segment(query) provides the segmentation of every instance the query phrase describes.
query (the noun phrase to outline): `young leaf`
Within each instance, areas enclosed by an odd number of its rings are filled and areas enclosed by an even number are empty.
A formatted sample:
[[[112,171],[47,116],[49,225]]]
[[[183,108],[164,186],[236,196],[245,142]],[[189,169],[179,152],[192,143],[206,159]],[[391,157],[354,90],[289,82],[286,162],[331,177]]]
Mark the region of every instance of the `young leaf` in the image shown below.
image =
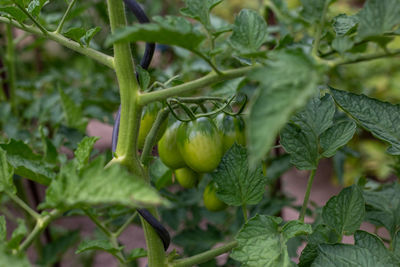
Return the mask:
[[[210,174],[218,185],[217,194],[220,199],[229,205],[235,206],[250,205],[256,204],[260,202],[265,191],[265,188],[267,181],[266,177],[262,174],[262,170],[260,164],[253,170],[249,169],[246,149],[236,144],[234,144],[228,152],[224,156],[216,171]]]
[[[352,121],[343,121],[338,123],[331,127],[323,133],[320,137],[320,145],[322,149],[322,156],[326,157],[330,157],[334,156],[337,150],[341,147],[348,143],[352,138],[356,130],[356,124]]]
[[[80,39],[85,35],[86,31],[84,28],[78,27],[72,27],[74,28],[70,28],[65,32],[63,34],[64,36],[73,40],[77,42],[80,42]]]
[[[102,250],[107,252],[115,256],[119,252],[124,248],[122,247],[115,248],[108,239],[99,239],[97,240],[89,240],[81,242],[75,252],[77,254],[90,250]]]
[[[14,194],[16,193],[16,189],[13,183],[13,177],[14,171],[13,169],[9,164],[7,160],[6,153],[0,146],[0,192],[6,192]]]
[[[90,43],[93,38],[101,29],[100,27],[96,27],[91,29],[90,29],[86,31],[84,35],[79,39],[79,42],[87,47],[91,46],[90,45]]]
[[[54,166],[43,161],[41,156],[33,153],[30,147],[21,141],[17,141],[12,138],[8,144],[0,144],[0,148],[4,149],[7,153],[7,160],[10,165],[14,168],[14,172],[19,175],[26,178],[30,179],[44,185],[49,185],[51,181],[55,177],[55,173],[50,169]]]
[[[255,11],[246,9],[242,9],[238,15],[235,19],[233,28],[233,32],[229,39],[230,45],[242,55],[251,54],[257,52],[261,46],[266,40],[268,34],[267,29],[267,24],[264,19]]]
[[[27,11],[33,15],[33,16],[37,17],[39,14],[44,5],[48,4],[51,1],[47,0],[31,0],[28,6]]]
[[[281,218],[263,215],[256,215],[245,224],[236,237],[238,243],[238,247],[234,249],[230,256],[234,259],[242,263],[243,266],[263,266],[267,267],[280,266],[285,267],[292,266],[287,250],[286,244],[289,239],[296,236],[308,234],[312,232],[311,226],[298,221],[291,221],[280,227],[282,220]]]
[[[167,186],[172,184],[172,175],[173,171],[163,163],[160,159],[160,158],[155,159],[150,166],[149,171],[150,176],[152,181],[155,185],[156,189],[159,190]]]
[[[212,9],[217,5],[223,1],[221,0],[186,0],[185,3],[186,3],[186,7],[181,9],[180,12],[184,15],[192,18],[197,20],[202,23],[205,27],[206,29],[210,30],[211,27],[210,22],[210,18],[209,14]]]
[[[60,94],[65,117],[67,122],[67,126],[78,129],[79,131],[84,132],[86,131],[86,127],[88,122],[87,118],[84,117],[83,114],[81,107],[75,104],[71,98],[60,89],[59,92]]]
[[[116,32],[107,39],[106,45],[110,45],[117,42],[132,42],[143,41],[152,43],[156,43],[179,46],[192,51],[197,49],[199,45],[205,38],[203,34],[195,30],[190,22],[181,17],[168,16],[164,18],[160,17],[152,18],[156,23],[137,24],[133,26],[129,26],[116,31]]]
[[[358,34],[360,38],[364,39],[368,37],[383,35],[384,33],[393,31],[394,27],[400,23],[400,6],[398,0],[368,0],[357,16],[359,20]]]
[[[142,91],[146,90],[149,86],[150,82],[150,75],[148,71],[144,69],[139,65],[137,65],[136,68],[137,74],[138,72],[139,79],[139,83],[142,90]]]
[[[337,103],[341,108],[375,136],[380,139],[390,143],[392,146],[386,151],[393,155],[400,155],[400,105],[394,105],[387,102],[383,102],[376,99],[370,98],[364,95],[359,95],[331,88],[332,95]]]
[[[333,19],[333,21],[332,25],[337,36],[341,36],[345,35],[350,32],[357,26],[358,22],[358,18],[355,16],[349,16],[345,14],[340,14]]]
[[[13,232],[11,236],[11,239],[8,241],[7,246],[8,249],[14,249],[18,248],[19,245],[22,240],[28,232],[24,220],[20,219],[18,219],[17,222],[17,227]]]
[[[375,235],[362,231],[357,231],[354,236],[355,241],[355,245],[341,244],[330,245],[326,244],[321,244],[319,247],[319,251],[318,256],[313,263],[312,266],[319,267],[349,266],[361,266],[365,267],[388,266],[398,266],[400,264],[386,248],[381,240]]]
[[[73,161],[62,167],[60,173],[52,182],[46,192],[46,202],[40,207],[44,208],[53,207],[67,208],[78,207],[83,207],[87,205],[116,204],[134,208],[160,205],[166,203],[157,192],[141,178],[132,175],[125,169],[118,165],[112,165],[111,167],[104,169],[104,157],[98,157],[88,165],[78,171]]]
[[[322,217],[325,223],[331,227],[336,230],[339,235],[351,235],[357,230],[358,230],[365,216],[365,204],[361,189],[357,186],[353,185],[342,190],[338,195],[331,198],[326,204],[323,208]]]
[[[282,130],[280,142],[286,152],[290,154],[291,159],[290,160],[291,163],[301,170],[312,170],[317,168],[319,159],[318,146],[318,142],[317,138],[312,131],[303,130],[299,126],[290,123]]]
[[[77,148],[74,153],[76,162],[77,162],[77,168],[80,169],[84,167],[89,161],[89,158],[94,145],[96,141],[97,141],[101,138],[98,137],[86,137],[78,144],[78,148]]]
[[[354,44],[354,41],[353,41],[347,36],[336,37],[332,42],[332,48],[342,54],[349,50],[353,48]]]
[[[279,130],[284,126],[294,112],[305,105],[310,97],[316,93],[317,84],[321,75],[317,70],[311,59],[300,50],[280,50],[271,55],[271,60],[269,65],[250,74],[251,78],[261,83],[253,98],[249,116],[247,122],[247,131],[249,155],[251,165],[253,165],[263,158],[274,143]]]
[[[145,249],[141,248],[136,248],[132,250],[131,250],[128,255],[127,254],[126,261],[129,262],[135,260],[139,258],[146,257],[147,255],[147,251]]]
[[[363,190],[365,200],[367,207],[367,220],[372,223],[379,226],[384,226],[390,233],[393,239],[396,232],[400,227],[400,185],[396,182],[391,184],[385,185],[372,190]]]

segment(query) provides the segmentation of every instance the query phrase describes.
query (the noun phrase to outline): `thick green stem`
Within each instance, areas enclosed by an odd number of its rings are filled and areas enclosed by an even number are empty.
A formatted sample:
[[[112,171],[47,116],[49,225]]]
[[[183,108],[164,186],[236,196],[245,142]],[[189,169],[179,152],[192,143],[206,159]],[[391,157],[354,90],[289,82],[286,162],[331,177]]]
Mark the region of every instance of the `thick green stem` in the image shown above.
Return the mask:
[[[155,121],[150,131],[145,140],[144,148],[141,155],[141,161],[145,166],[148,164],[150,157],[151,159],[150,154],[152,150],[152,149],[156,142],[159,135],[160,130],[163,125],[163,124],[168,117],[169,113],[169,109],[168,108],[164,108],[159,112]]]
[[[299,220],[302,222],[304,222],[304,219],[307,208],[310,195],[312,185],[315,175],[316,170],[315,169],[311,171],[310,174],[307,185],[307,187],[303,203],[301,211],[299,216]]]
[[[202,263],[206,262],[220,255],[228,252],[234,248],[238,245],[237,241],[232,241],[222,246],[205,252],[191,257],[174,261],[171,266],[174,267],[189,267]]]
[[[140,95],[139,102],[140,105],[144,105],[156,101],[161,101],[167,98],[181,95],[185,93],[193,91],[213,84],[219,82],[240,77],[245,75],[249,72],[254,70],[259,66],[249,66],[222,72],[220,75],[213,72],[203,77],[196,80],[162,90],[145,93]]]
[[[137,152],[137,141],[141,116],[142,106],[138,104],[139,92],[139,86],[135,74],[134,64],[129,43],[113,43],[115,69],[120,89],[121,103],[121,115],[118,139],[118,144],[116,150],[114,161],[126,166],[134,173],[146,177],[146,175],[139,160]],[[148,251],[148,267],[160,267],[165,266],[165,254],[163,245],[157,234],[148,223],[142,220]],[[107,0],[108,10],[112,34],[118,28],[122,28],[127,25],[124,5],[122,0]],[[153,209],[153,214],[157,213]]]
[[[68,6],[68,7],[61,20],[55,32],[56,33],[61,33],[62,30],[67,17],[68,17],[69,14],[76,1],[77,0],[71,0],[71,1]]]
[[[39,30],[36,26],[22,25],[16,21],[0,16],[0,22],[3,23],[8,24],[25,31],[42,37],[45,37],[58,43],[70,49],[82,54],[95,60],[112,69],[114,69],[114,63],[113,58],[98,51],[87,47],[83,47],[78,43],[67,38],[57,33],[48,32],[46,36],[41,30]]]
[[[32,231],[19,247],[18,250],[19,252],[22,251],[26,250],[30,245],[39,235],[48,225],[49,223],[58,217],[62,214],[62,211],[57,209],[50,212],[40,216],[41,217],[36,220],[36,225]]]
[[[6,58],[7,66],[7,76],[9,87],[9,94],[11,107],[14,113],[18,112],[17,111],[15,93],[16,95],[16,82],[15,51],[15,46],[13,40],[12,26],[11,25],[7,25],[6,29],[7,41],[7,54]]]
[[[166,260],[164,248],[163,244],[161,240],[151,225],[144,219],[140,216],[141,221],[146,239],[146,242],[148,250],[148,267],[161,267],[166,266]],[[148,210],[151,212],[155,217],[156,215],[156,210],[153,208]]]
[[[322,33],[325,23],[326,13],[327,13],[330,2],[331,1],[325,1],[325,4],[322,12],[320,21],[318,25],[317,26],[317,30],[316,32],[314,44],[312,50],[312,55],[316,57],[318,56],[318,52],[320,44]]]

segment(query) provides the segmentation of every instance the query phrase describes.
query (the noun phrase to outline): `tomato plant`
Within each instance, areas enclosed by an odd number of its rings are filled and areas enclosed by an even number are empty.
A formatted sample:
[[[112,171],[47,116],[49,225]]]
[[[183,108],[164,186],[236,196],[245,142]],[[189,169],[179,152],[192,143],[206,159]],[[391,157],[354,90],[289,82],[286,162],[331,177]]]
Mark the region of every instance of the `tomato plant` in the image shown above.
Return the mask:
[[[400,63],[400,6],[397,0],[346,1],[342,0],[279,0],[251,1],[221,0],[147,1],[123,0],[89,1],[1,0],[0,8],[0,266],[93,266],[101,253],[107,253],[114,261],[109,265],[163,267],[208,266],[400,266],[400,104]],[[318,189],[312,189],[314,180],[329,178],[342,188],[321,205],[310,200]],[[308,176],[303,197],[295,200],[285,190],[287,183],[297,185],[296,174]],[[93,127],[100,122],[114,127],[110,142],[93,134]],[[141,226],[146,242],[133,244],[127,228],[132,225]],[[78,229],[75,220],[92,222],[95,230],[89,234]],[[288,210],[293,210],[298,219],[286,215]]]

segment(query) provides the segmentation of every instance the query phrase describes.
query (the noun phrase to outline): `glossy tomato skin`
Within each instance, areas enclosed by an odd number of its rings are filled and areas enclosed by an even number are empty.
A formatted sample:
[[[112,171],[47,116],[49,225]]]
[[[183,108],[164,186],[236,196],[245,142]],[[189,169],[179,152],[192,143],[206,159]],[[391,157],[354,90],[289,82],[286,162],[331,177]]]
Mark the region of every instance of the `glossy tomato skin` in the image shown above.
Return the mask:
[[[142,114],[139,132],[138,137],[138,147],[139,149],[143,149],[145,141],[145,140],[151,129],[151,128],[155,121],[158,113],[163,107],[163,105],[159,102],[154,102],[144,107]],[[168,123],[166,119],[161,127],[161,128],[157,137],[157,141],[160,139],[164,132],[166,128]]]
[[[185,168],[176,169],[174,173],[175,173],[175,177],[180,185],[185,188],[191,188],[195,187],[198,183],[200,178],[201,178],[199,174],[189,168],[185,167]]]
[[[203,199],[205,207],[210,211],[220,211],[226,208],[227,206],[224,202],[219,199],[216,194],[216,188],[214,182],[211,181],[206,187],[203,193]]]
[[[223,144],[219,133],[212,119],[207,117],[203,117],[187,123],[182,123],[178,130],[178,148],[187,166],[188,166],[195,171],[201,173],[210,172],[214,170],[219,164],[223,155]]]
[[[221,113],[215,118],[216,125],[221,135],[223,143],[224,154],[235,142],[245,147],[245,127],[243,118],[239,116],[233,116]]]
[[[175,169],[182,168],[186,166],[185,162],[178,148],[177,139],[177,135],[179,126],[181,125],[181,121],[176,121],[168,127],[164,134],[158,143],[158,150],[159,156],[162,162],[171,169]]]

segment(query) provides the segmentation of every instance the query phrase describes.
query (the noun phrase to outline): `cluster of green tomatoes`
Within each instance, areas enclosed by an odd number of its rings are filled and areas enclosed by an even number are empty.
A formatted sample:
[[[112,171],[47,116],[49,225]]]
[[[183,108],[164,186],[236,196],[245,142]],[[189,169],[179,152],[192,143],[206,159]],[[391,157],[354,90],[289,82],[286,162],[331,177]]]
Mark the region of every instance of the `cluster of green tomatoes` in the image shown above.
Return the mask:
[[[158,140],[158,151],[160,159],[163,163],[174,171],[175,178],[182,187],[187,188],[192,188],[197,186],[204,173],[208,173],[212,172],[216,169],[224,155],[235,142],[241,145],[245,146],[245,126],[243,118],[239,115],[230,115],[222,112],[213,116],[205,116],[182,122],[178,120],[172,122],[168,127],[166,122],[161,128],[162,137]],[[212,180],[206,187],[203,193],[203,199],[205,207],[211,211],[219,211],[225,208],[226,204],[217,198],[216,192],[217,188],[215,183]],[[151,115],[155,120],[154,113],[147,109],[143,114],[142,119],[141,130],[139,134],[139,147],[143,145],[146,137],[145,130],[150,130],[152,122]],[[159,107],[154,107],[154,109],[159,109]]]

